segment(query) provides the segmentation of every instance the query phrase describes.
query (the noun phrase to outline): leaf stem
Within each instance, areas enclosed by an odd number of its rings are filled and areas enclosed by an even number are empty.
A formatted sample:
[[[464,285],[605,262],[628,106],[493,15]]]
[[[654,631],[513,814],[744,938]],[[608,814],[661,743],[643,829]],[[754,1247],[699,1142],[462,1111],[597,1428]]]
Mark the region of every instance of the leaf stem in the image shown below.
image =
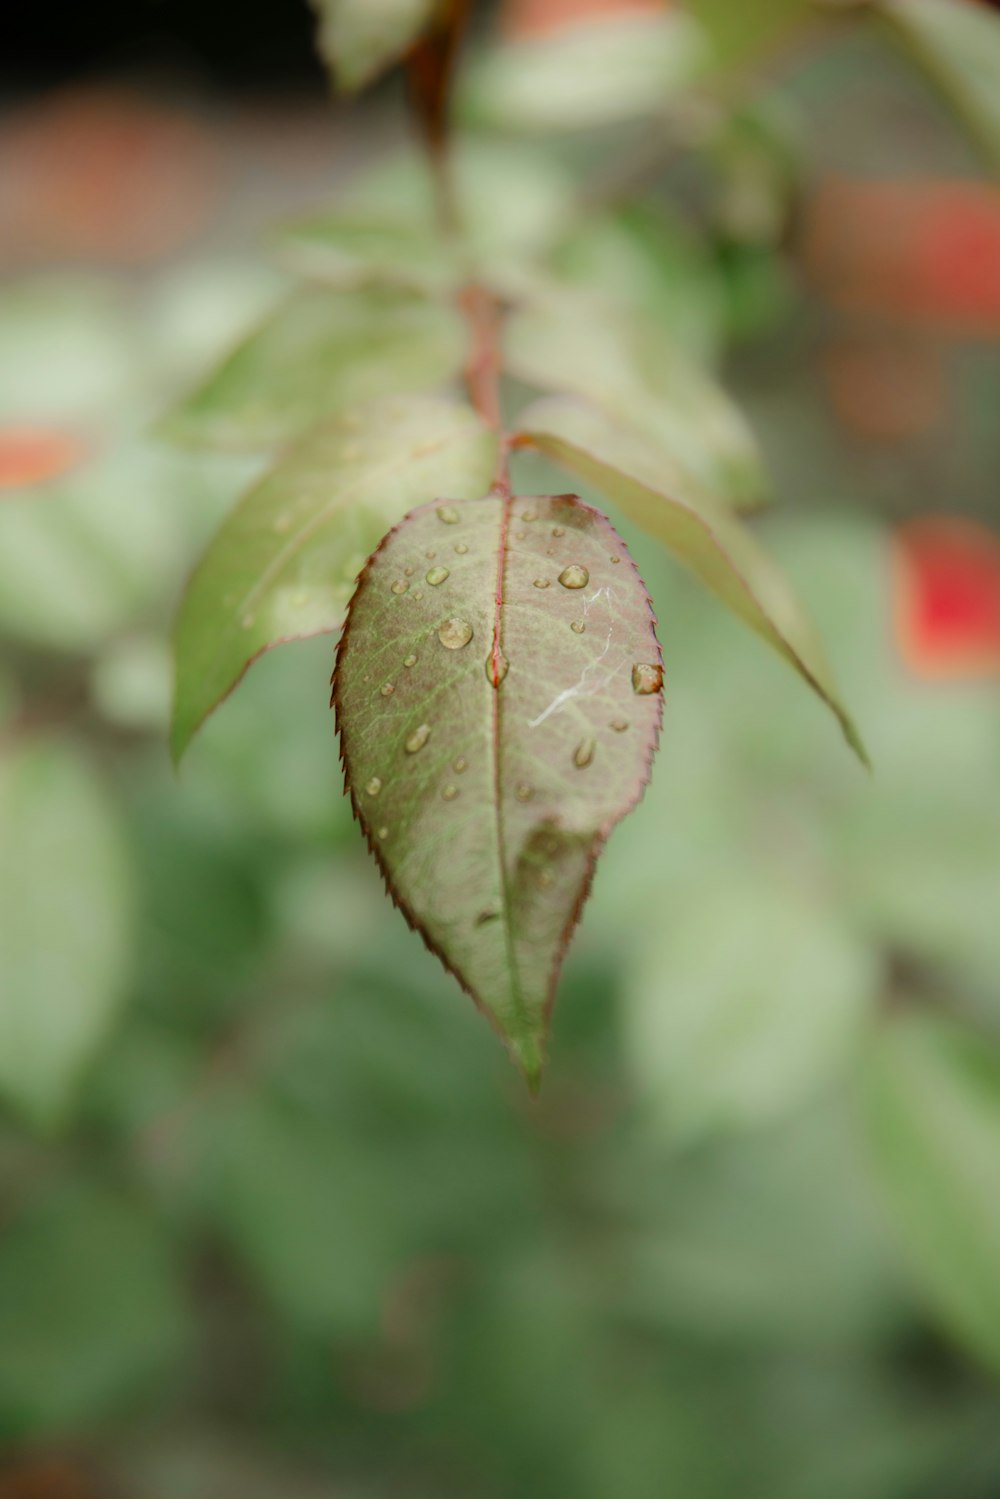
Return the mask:
[[[459,305],[467,320],[470,336],[470,347],[465,369],[465,380],[472,405],[488,424],[496,430],[500,439],[497,467],[492,491],[506,498],[510,495],[509,457],[510,439],[504,428],[500,395],[500,380],[502,369],[502,355],[501,342],[503,311],[501,304],[494,294],[479,284],[473,283],[464,288],[459,295]]]

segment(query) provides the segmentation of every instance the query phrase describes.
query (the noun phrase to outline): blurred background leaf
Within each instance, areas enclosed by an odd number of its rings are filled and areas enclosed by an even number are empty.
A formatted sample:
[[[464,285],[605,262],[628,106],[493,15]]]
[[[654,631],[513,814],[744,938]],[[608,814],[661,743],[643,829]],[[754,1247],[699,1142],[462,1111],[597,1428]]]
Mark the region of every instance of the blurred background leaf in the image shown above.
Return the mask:
[[[85,758],[69,746],[29,744],[0,752],[0,1091],[34,1122],[51,1125],[60,1117],[83,1069],[100,1045],[125,994],[132,937],[129,867],[115,809]]]

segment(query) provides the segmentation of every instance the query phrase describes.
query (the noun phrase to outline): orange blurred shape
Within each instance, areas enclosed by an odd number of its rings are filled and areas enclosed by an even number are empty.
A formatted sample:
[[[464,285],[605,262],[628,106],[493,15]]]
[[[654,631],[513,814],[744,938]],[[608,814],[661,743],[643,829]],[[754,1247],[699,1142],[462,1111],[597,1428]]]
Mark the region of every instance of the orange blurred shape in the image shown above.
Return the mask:
[[[11,115],[0,130],[0,180],[3,190],[4,233],[0,245],[0,264],[19,264],[41,259],[69,259],[124,264],[142,263],[169,254],[185,244],[206,220],[216,187],[216,160],[210,134],[182,113],[115,91],[83,89],[51,94]]]
[[[501,16],[504,33],[515,40],[551,33],[572,24],[600,19],[611,19],[628,15],[663,13],[670,0],[505,0]]]
[[[8,1466],[0,1467],[0,1499],[98,1499],[101,1492],[93,1486],[88,1476],[73,1463],[60,1458],[37,1458],[13,1462]]]
[[[908,521],[895,530],[892,549],[893,612],[897,644],[905,662],[915,674],[924,679],[963,679],[1000,674],[1000,537],[980,524],[962,517],[930,516]]]
[[[971,181],[854,182],[838,179],[826,182],[810,206],[806,221],[803,251],[807,271],[829,302],[853,311],[876,312],[988,338],[1000,334],[1000,188]]]
[[[25,488],[57,478],[77,467],[86,455],[86,447],[80,438],[64,431],[38,427],[0,427],[0,490]]]
[[[948,391],[940,350],[930,343],[873,337],[845,337],[830,343],[823,356],[823,371],[830,400],[841,423],[853,434],[873,442],[909,442],[930,433],[941,424],[947,408]]]

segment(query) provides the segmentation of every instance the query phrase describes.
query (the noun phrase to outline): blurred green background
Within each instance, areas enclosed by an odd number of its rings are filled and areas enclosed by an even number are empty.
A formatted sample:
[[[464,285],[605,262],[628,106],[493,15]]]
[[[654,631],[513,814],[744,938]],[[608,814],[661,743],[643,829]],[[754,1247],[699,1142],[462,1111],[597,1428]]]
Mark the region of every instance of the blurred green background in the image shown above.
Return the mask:
[[[281,76],[221,77],[174,49],[88,58],[6,94],[0,122],[0,184],[6,184],[0,323],[0,1493],[6,1499],[661,1499],[996,1499],[1000,1478],[1000,700],[996,677],[920,657],[894,565],[913,516],[967,516],[980,559],[998,520],[1000,268],[997,196],[949,113],[876,37],[841,32],[768,78],[766,93],[707,148],[665,163],[643,191],[674,225],[655,256],[626,210],[568,256],[629,294],[649,275],[664,316],[745,403],[773,471],[778,503],[754,522],[813,608],[877,769],[865,778],[800,683],[630,526],[621,524],[653,594],[667,666],[666,729],[650,790],[608,848],[560,989],[547,1082],[532,1103],[486,1025],[390,907],[349,816],[327,704],[333,641],[319,638],[265,656],[201,734],[177,777],[167,761],[170,617],[198,550],[256,469],[249,461],[179,455],[148,436],[157,417],[279,294],[285,281],[257,246],[272,219],[311,206],[406,132],[394,83],[352,114],[327,108],[305,56],[277,47]],[[520,142],[531,159],[574,171],[591,148],[577,138]],[[913,271],[905,247],[949,231],[959,258]],[[566,486],[538,461],[524,462],[523,487]]]

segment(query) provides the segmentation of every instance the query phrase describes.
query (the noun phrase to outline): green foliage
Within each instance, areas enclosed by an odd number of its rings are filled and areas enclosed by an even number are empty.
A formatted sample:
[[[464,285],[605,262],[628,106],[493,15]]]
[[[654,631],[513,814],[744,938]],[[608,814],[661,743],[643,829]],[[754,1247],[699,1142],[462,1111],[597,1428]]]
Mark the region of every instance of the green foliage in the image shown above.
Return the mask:
[[[559,969],[605,837],[642,794],[660,727],[662,666],[646,592],[622,544],[604,518],[571,497],[493,498],[435,505],[413,513],[383,543],[359,580],[336,663],[335,700],[344,763],[354,807],[395,901],[495,1024],[532,1087],[537,1089]]]
[[[280,642],[338,629],[362,564],[385,531],[409,509],[443,493],[486,490],[495,463],[496,439],[470,410],[436,398],[412,399],[390,397],[346,412],[314,430],[296,446],[246,495],[215,536],[186,592],[174,634],[178,663],[172,742],[174,757],[179,759],[194,732],[257,656]]]
[[[758,451],[746,420],[717,384],[675,345],[668,327],[654,325],[619,310],[607,310],[572,296],[521,308],[511,319],[505,343],[509,370],[529,384],[553,391],[577,394],[601,408],[625,437],[635,428],[662,450],[663,484],[684,481],[674,476],[688,475],[721,499],[750,507],[759,503],[766,487]]]
[[[460,373],[463,356],[462,326],[457,314],[443,304],[382,290],[348,294],[305,288],[295,294],[232,354],[209,380],[171,413],[162,435],[183,443],[232,451],[255,451],[275,447],[299,436],[320,419],[350,405],[380,396],[433,390]]]
[[[411,45],[434,14],[436,0],[311,0],[320,22],[319,45],[339,85],[348,91],[361,88],[398,59]]]
[[[273,645],[340,628],[347,599],[366,557],[410,508],[441,499],[460,517],[474,501],[478,531],[467,562],[450,556],[426,572],[411,545],[391,588],[370,602],[373,580],[427,519],[412,516],[379,551],[357,594],[338,674],[338,726],[354,801],[392,896],[490,1017],[536,1085],[555,982],[595,861],[608,832],[634,803],[647,777],[649,734],[614,735],[609,722],[630,720],[626,697],[633,666],[660,692],[657,651],[635,635],[634,600],[622,584],[593,582],[578,618],[556,626],[558,589],[542,602],[535,596],[524,621],[548,621],[548,628],[520,630],[523,608],[507,565],[517,563],[505,472],[509,445],[530,442],[609,494],[779,652],[833,709],[851,746],[865,759],[815,632],[780,571],[737,521],[734,509],[758,507],[767,489],[748,423],[699,361],[716,342],[702,287],[692,313],[667,289],[671,269],[692,270],[655,209],[601,211],[590,224],[584,186],[542,157],[477,143],[459,147],[438,174],[392,163],[351,191],[343,208],[300,221],[283,231],[280,253],[307,282],[164,422],[162,430],[187,442],[224,449],[293,446],[230,514],[199,563],[175,626],[176,690],[171,741],[178,760],[198,728],[260,655]],[[554,69],[570,93],[527,87],[556,108],[559,124],[597,123],[643,111],[667,80],[680,90],[702,54],[682,16],[579,29],[570,33],[570,57],[528,44],[526,55],[543,74]],[[462,786],[439,785],[452,743],[471,735],[493,746]],[[504,425],[503,376],[557,396],[525,416],[521,433]],[[424,649],[446,622],[467,632],[483,660]],[[425,393],[447,390],[461,373],[472,405],[437,404]],[[573,700],[528,753],[521,723],[532,729]],[[432,748],[415,763],[404,759],[411,736],[434,734]],[[389,26],[381,61],[407,42],[409,25]],[[401,660],[421,663],[412,672],[383,667],[389,642]],[[573,49],[598,47],[601,68],[585,67]],[[427,810],[461,833],[442,841]],[[364,802],[364,786],[386,787],[377,808]],[[517,89],[495,84],[518,116]],[[598,761],[585,795],[577,772]],[[551,568],[527,584],[542,593]],[[431,708],[439,699],[445,716],[435,728]],[[344,9],[330,13],[335,26],[349,23]],[[579,563],[595,581],[607,570]]]
[[[72,747],[30,743],[0,750],[0,1092],[37,1125],[51,1126],[65,1111],[83,1069],[106,1036],[125,991],[131,935],[128,865],[116,814],[92,768]],[[88,904],[78,898],[82,885],[92,892]]]
[[[772,872],[737,868],[696,876],[671,904],[671,922],[642,947],[641,962],[630,985],[629,1030],[635,1068],[652,1111],[662,1113],[665,1130],[676,1140],[755,1126],[785,1115],[834,1079],[860,1048],[865,1020],[878,991],[879,973],[868,946],[819,896]]]
[[[1000,165],[1000,20],[986,7],[967,0],[878,0],[876,10],[891,34],[949,100],[995,167]]]
[[[769,50],[786,41],[788,33],[819,12],[818,0],[756,0],[753,5],[732,4],[730,0],[686,0],[686,8],[709,38],[714,66],[725,70],[755,64],[767,59]]]
[[[105,1421],[109,1412],[148,1400],[183,1352],[186,1337],[184,1301],[170,1249],[141,1203],[119,1191],[93,1184],[60,1187],[24,1208],[6,1225],[0,1256],[0,1423],[0,1441],[35,1439],[56,1430],[66,1436],[78,1436]]]
[[[457,97],[460,116],[470,124],[517,132],[588,129],[658,114],[697,77],[705,59],[701,36],[685,15],[675,11],[660,17],[601,18],[596,23],[496,48],[471,67]]]
[[[573,177],[557,159],[538,150],[488,138],[459,138],[455,141],[450,162],[458,233],[452,236],[442,224],[433,176],[424,157],[413,149],[396,153],[346,185],[335,205],[287,224],[278,232],[277,251],[285,263],[308,279],[337,286],[357,287],[382,282],[438,295],[455,294],[470,277],[502,288],[510,276],[565,236],[577,202]]]
[[[996,1369],[1000,1369],[1000,1157],[1000,1062],[995,1041],[981,1038],[953,1022],[916,1015],[895,1019],[885,1026],[870,1059],[866,1079],[867,1128],[874,1160],[904,1249],[926,1293],[961,1340]]]
[[[677,223],[662,203],[675,180],[590,208],[592,141],[561,140],[565,158],[461,142],[455,154],[459,229],[449,248],[434,223],[430,177],[412,158],[390,164],[348,191],[342,206],[291,227],[281,254],[312,285],[310,306],[357,290],[358,322],[300,323],[296,358],[338,328],[310,375],[285,368],[280,419],[308,423],[268,472],[216,456],[202,466],[138,440],[169,394],[220,354],[273,300],[275,281],[242,263],[195,263],[115,293],[106,283],[20,283],[0,298],[0,394],[15,420],[39,414],[95,436],[96,457],[77,474],[0,501],[0,1487],[52,1486],[81,1451],[97,1491],[152,1499],[983,1499],[997,1490],[997,974],[1000,971],[1000,699],[991,686],[934,686],[905,676],[887,632],[886,526],[854,509],[870,492],[827,471],[803,393],[760,348],[743,382],[782,461],[804,428],[816,490],[746,524],[734,513],[761,492],[759,463],[712,370],[734,323],[732,245],[780,280],[788,194],[766,171],[762,218],[711,206]],[[596,585],[625,590],[610,530],[582,589],[534,588],[572,528],[550,538],[529,578],[538,517],[513,539],[503,693],[492,687],[497,437],[449,390],[459,366],[482,355],[466,329],[411,394],[357,403],[386,348],[375,305],[398,303],[416,346],[428,329],[457,326],[448,301],[472,273],[509,306],[505,395],[509,432],[541,437],[512,453],[514,492],[554,494],[562,481],[552,459],[606,490],[648,585],[667,643],[668,728],[639,812],[615,831],[596,874],[587,925],[565,967],[559,1042],[544,1095],[529,1105],[488,1034],[389,908],[340,795],[325,692],[332,644],[323,636],[265,656],[221,713],[210,714],[256,652],[293,635],[338,629],[359,567],[398,556],[409,592],[361,590],[375,625],[343,645],[361,707],[355,792],[400,763],[372,804],[390,808],[392,828],[420,818],[438,843],[411,836],[414,859],[388,873],[413,906],[453,891],[453,907],[423,920],[475,911],[461,840],[475,840],[500,891],[490,818],[457,816],[486,767],[558,728],[512,811],[571,818],[587,847],[638,789],[642,775],[626,757],[637,708],[654,718],[657,696],[628,697],[631,730],[606,734],[624,672],[592,694],[626,620]],[[761,617],[806,661],[812,637],[775,609],[786,572],[809,600],[856,706],[880,774],[862,787],[809,694],[790,691],[783,654]],[[221,521],[181,608],[174,747],[209,714],[179,784],[163,747],[168,620],[183,572]],[[698,160],[737,187],[757,170],[714,127]],[[766,652],[672,562],[681,556],[779,650]],[[470,725],[481,757],[439,758],[442,727]],[[415,505],[454,509],[407,558]],[[469,646],[443,647],[432,627],[476,609]],[[510,907],[511,931],[530,933],[543,901]],[[251,447],[246,390],[221,390]],[[760,333],[783,305],[776,298],[741,322]],[[531,729],[526,722],[574,685],[576,697]],[[433,730],[408,758],[398,741],[424,722]],[[537,889],[568,900],[572,880]]]
[[[620,429],[583,403],[557,399],[539,403],[524,414],[520,437],[607,494],[622,510],[677,556],[713,593],[792,665],[829,705],[841,724],[846,739],[862,761],[867,763],[867,754],[851,719],[841,705],[820,640],[783,574],[728,508],[678,470],[670,475],[660,453],[641,438]]]

